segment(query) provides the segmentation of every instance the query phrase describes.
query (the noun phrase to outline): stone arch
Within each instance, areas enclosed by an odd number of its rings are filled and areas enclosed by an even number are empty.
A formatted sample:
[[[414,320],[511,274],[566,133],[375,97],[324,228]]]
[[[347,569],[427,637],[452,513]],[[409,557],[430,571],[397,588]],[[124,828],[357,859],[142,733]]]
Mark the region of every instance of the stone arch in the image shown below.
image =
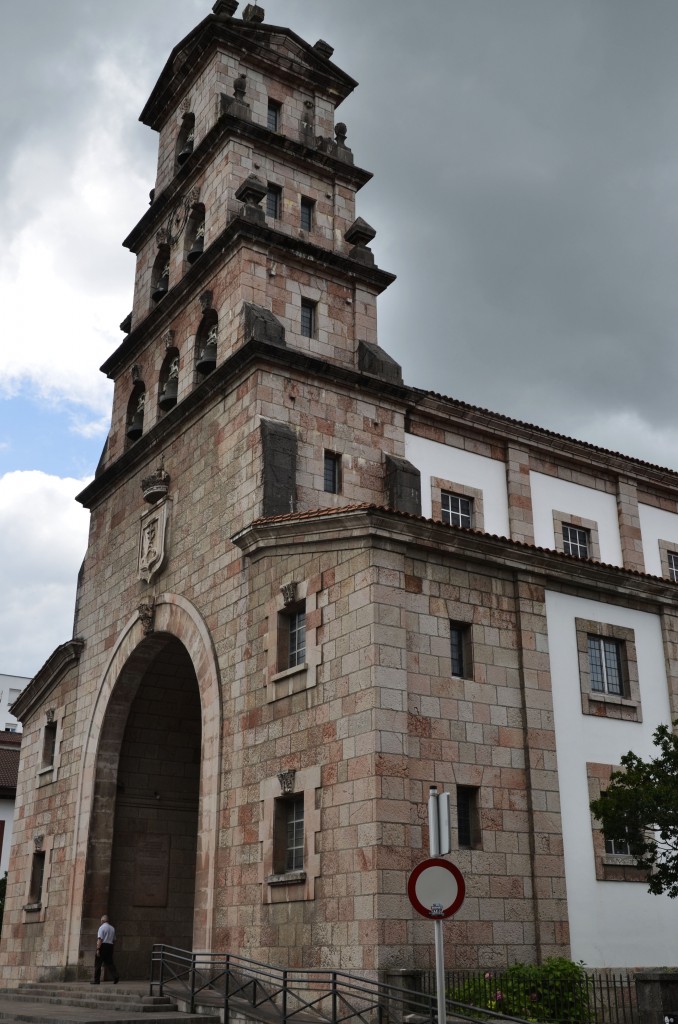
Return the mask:
[[[218,665],[209,630],[196,608],[187,600],[177,594],[165,593],[156,598],[151,610],[144,604],[127,622],[121,631],[104,670],[93,703],[81,766],[74,842],[73,873],[67,963],[73,969],[79,964],[90,827],[93,815],[98,760],[100,756],[114,756],[116,740],[121,738],[125,723],[121,711],[140,684],[146,667],[156,648],[153,639],[161,643],[163,635],[176,638],[183,644],[193,665],[200,695],[202,734],[193,941],[194,949],[211,950],[214,925],[215,873],[218,836],[218,815],[221,769],[221,697]],[[110,720],[106,722],[114,690],[124,670],[125,679],[117,708],[112,705]]]

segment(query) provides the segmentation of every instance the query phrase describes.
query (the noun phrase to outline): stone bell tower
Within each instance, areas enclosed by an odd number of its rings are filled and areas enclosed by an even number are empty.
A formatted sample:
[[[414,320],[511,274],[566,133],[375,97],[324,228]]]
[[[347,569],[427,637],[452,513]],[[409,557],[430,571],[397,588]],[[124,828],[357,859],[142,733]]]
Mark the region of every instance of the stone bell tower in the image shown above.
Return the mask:
[[[174,48],[140,117],[159,134],[157,176],[149,207],[123,243],[137,256],[133,309],[121,326],[126,336],[101,369],[115,382],[111,429],[95,478],[78,498],[92,512],[89,544],[79,581],[74,636],[53,654],[15,707],[24,724],[24,747],[2,957],[7,979],[83,976],[98,918],[106,910],[119,930],[118,966],[125,977],[145,977],[153,942],[195,949],[236,949],[273,962],[337,965],[376,967],[384,956],[388,920],[375,925],[382,844],[374,795],[375,723],[365,718],[369,640],[346,603],[365,583],[369,556],[350,515],[368,504],[418,511],[418,479],[405,459],[401,369],[377,344],[376,299],[394,278],[376,266],[370,247],[375,231],[356,214],[356,194],[371,176],[356,164],[335,110],[357,84],[332,62],[332,48],[321,39],[312,46],[288,29],[266,24],[263,8],[249,3],[237,19],[235,0],[217,0],[211,13]],[[352,800],[365,827],[359,836],[339,808]],[[410,842],[399,824],[391,836],[396,848]],[[342,922],[336,922],[336,901],[343,892]],[[321,517],[312,530],[305,519],[311,511]]]

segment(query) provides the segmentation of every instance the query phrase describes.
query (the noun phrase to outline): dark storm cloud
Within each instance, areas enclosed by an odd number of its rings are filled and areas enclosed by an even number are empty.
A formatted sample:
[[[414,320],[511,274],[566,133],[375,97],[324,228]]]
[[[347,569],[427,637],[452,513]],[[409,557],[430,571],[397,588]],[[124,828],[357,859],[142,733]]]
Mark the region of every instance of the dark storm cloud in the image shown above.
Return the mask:
[[[418,4],[397,0],[272,0],[264,3],[269,23],[287,24],[312,43],[321,36],[335,47],[335,61],[362,84],[340,109],[357,162],[376,174],[359,198],[359,212],[379,231],[374,246],[379,264],[399,275],[380,303],[381,343],[403,364],[407,381],[660,462],[674,462],[678,430],[675,422],[678,243],[678,61],[678,5],[672,0],[427,0]],[[210,10],[209,2],[178,0],[66,0],[19,5],[0,0],[3,21],[0,51],[5,96],[0,121],[6,152],[0,168],[0,197],[17,153],[37,140],[52,151],[52,175],[68,173],[69,142],[105,98],[94,69],[110,55],[145,97],[175,43]],[[155,166],[155,137],[131,118],[120,136],[130,168],[151,187]],[[89,261],[89,274],[104,273],[107,248]],[[5,232],[24,212],[4,206]]]

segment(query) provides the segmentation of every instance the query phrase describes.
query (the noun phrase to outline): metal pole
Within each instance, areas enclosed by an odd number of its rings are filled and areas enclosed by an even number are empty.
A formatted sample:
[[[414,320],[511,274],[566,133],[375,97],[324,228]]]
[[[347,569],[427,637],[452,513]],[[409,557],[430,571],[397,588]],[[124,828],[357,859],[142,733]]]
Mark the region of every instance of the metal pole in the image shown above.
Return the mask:
[[[446,1024],[445,976],[442,920],[437,918],[434,922],[434,935],[438,1024]],[[440,828],[437,786],[430,786],[428,808],[430,851],[430,857],[436,857],[440,855]]]

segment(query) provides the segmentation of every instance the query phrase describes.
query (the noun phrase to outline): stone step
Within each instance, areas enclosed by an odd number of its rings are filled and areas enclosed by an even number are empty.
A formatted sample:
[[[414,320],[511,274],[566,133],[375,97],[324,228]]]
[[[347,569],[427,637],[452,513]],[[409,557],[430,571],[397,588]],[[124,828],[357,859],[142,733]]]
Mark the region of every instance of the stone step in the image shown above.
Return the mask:
[[[78,983],[23,983],[18,988],[0,990],[0,1021],[23,1022],[30,1024],[103,1024],[107,1022],[122,1024],[151,1024],[155,1021],[176,1022],[182,1024],[220,1024],[220,1016],[213,1014],[191,1014],[178,1011],[176,1000],[166,996],[147,996],[147,985],[137,984],[129,987],[108,985],[94,986]]]

